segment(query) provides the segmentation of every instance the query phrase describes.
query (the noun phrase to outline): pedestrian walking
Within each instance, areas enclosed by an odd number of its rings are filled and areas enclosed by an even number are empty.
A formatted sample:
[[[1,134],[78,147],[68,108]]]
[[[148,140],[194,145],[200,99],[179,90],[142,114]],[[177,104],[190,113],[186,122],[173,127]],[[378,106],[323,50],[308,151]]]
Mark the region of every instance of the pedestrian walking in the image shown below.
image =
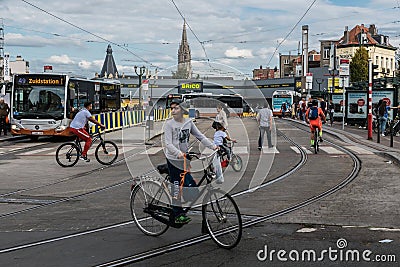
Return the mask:
[[[281,114],[282,118],[284,118],[287,111],[287,105],[284,101],[284,103],[282,103],[281,108]]]
[[[320,103],[319,102],[320,106],[320,107],[326,117],[327,113],[327,106],[325,100],[322,98],[319,99]]]
[[[387,104],[387,102],[383,100],[381,104],[378,108],[379,119],[380,127],[380,131],[382,136],[385,136],[386,124],[387,124],[388,116],[388,112],[390,108]]]
[[[5,103],[4,98],[0,98],[0,136],[2,130],[4,133],[4,135],[7,135],[8,123],[8,114],[10,113],[10,109],[7,103]]]
[[[269,108],[267,103],[264,103],[264,108],[260,109],[257,115],[256,119],[258,123],[259,127],[259,131],[258,148],[259,150],[263,150],[262,149],[264,138],[265,133],[267,133],[267,136],[268,148],[272,148],[273,147],[271,139],[272,122],[272,118],[273,114],[272,115],[272,110]]]
[[[228,122],[226,112],[224,110],[222,105],[220,103],[217,107],[217,112],[218,112],[216,117],[215,120],[221,124],[225,129],[226,131],[228,128]]]

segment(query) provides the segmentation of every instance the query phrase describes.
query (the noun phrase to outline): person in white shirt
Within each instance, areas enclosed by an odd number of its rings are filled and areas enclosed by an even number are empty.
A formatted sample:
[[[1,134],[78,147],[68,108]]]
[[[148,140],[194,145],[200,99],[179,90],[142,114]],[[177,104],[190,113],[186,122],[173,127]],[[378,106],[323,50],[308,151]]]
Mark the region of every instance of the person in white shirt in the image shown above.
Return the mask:
[[[268,148],[272,148],[273,147],[271,139],[272,121],[272,117],[273,115],[271,109],[269,108],[267,103],[265,103],[263,108],[259,110],[256,119],[258,123],[259,127],[260,135],[259,133],[258,148],[260,150],[262,150],[263,140],[264,142],[264,137],[265,131],[267,134]]]
[[[85,141],[85,144],[82,152],[81,159],[87,162],[91,162],[90,161],[87,157],[87,152],[89,149],[92,142],[92,138],[91,137],[85,129],[86,123],[89,121],[95,124],[100,126],[103,130],[106,127],[101,123],[94,119],[91,114],[90,111],[92,108],[92,103],[90,102],[86,102],[83,109],[77,113],[75,117],[72,121],[70,125],[70,131],[81,139]]]

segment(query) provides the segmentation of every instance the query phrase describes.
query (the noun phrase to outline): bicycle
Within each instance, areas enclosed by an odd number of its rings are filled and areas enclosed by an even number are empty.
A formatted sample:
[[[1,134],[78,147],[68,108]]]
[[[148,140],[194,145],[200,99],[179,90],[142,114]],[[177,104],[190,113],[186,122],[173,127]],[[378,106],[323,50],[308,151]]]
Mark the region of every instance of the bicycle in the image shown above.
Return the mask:
[[[314,152],[316,155],[319,151],[319,131],[318,127],[314,127],[314,137],[313,135],[314,142],[313,146],[314,150]]]
[[[221,165],[224,169],[225,168],[229,165],[231,165],[234,171],[238,172],[241,171],[243,163],[242,164],[242,159],[240,156],[233,153],[233,149],[234,145],[236,142],[227,142],[225,146],[227,147],[229,152],[225,151],[220,151]]]
[[[98,127],[97,126],[94,134],[91,134],[92,139],[93,138],[91,146],[98,140],[100,140],[99,144],[95,150],[95,154],[96,160],[100,163],[104,165],[111,165],[117,159],[119,151],[117,146],[114,142],[105,140],[105,131],[103,131],[104,138],[102,137],[102,133],[98,131]],[[82,153],[82,148],[79,137],[76,137],[74,141],[65,143],[59,146],[56,152],[56,160],[59,165],[63,167],[71,167],[75,165],[78,161]]]
[[[237,205],[231,196],[218,188],[214,188],[212,182],[216,177],[210,158],[216,157],[216,151],[207,157],[200,158],[199,154],[191,152],[185,155],[190,160],[194,158],[201,160],[203,167],[203,175],[197,186],[199,186],[205,181],[206,185],[202,188],[194,199],[188,201],[184,208],[185,213],[189,211],[191,206],[199,200],[203,196],[201,207],[202,211],[202,233],[208,233],[213,241],[219,246],[226,249],[230,249],[236,246],[240,241],[242,234],[242,219]],[[138,183],[132,185],[131,189],[130,206],[132,216],[135,223],[140,230],[145,234],[151,236],[158,236],[166,232],[169,227],[180,228],[185,224],[175,222],[175,217],[172,207],[172,198],[169,186],[171,183],[169,177],[167,164],[156,166],[160,174],[166,174],[165,179],[160,179],[149,177],[141,177]],[[182,198],[181,192],[178,197]]]

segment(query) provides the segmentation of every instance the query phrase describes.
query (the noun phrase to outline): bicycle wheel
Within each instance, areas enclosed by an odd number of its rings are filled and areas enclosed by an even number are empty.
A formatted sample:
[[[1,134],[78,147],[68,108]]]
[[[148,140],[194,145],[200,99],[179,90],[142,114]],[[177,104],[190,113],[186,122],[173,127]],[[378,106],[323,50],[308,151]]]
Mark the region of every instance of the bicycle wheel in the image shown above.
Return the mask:
[[[314,135],[314,147],[313,145],[314,149],[314,153],[317,154],[319,149],[318,146],[318,132],[315,128]]]
[[[59,165],[63,167],[71,167],[75,165],[78,161],[80,155],[79,150],[75,143],[65,143],[58,147],[58,148],[56,152],[56,160]]]
[[[215,189],[208,192],[203,203],[202,210],[203,222],[204,222],[210,236],[217,245],[223,248],[230,249],[236,246],[240,241],[242,234],[242,219],[238,208],[232,197],[228,194],[219,189]]]
[[[232,154],[231,162],[230,162],[232,167],[234,171],[238,172],[241,171],[242,167],[242,161],[241,157],[235,154]]]
[[[95,151],[95,156],[97,161],[102,164],[105,165],[110,165],[117,159],[118,155],[118,148],[116,144],[114,142],[110,141],[104,141],[98,145]]]
[[[135,186],[131,193],[130,204],[131,213],[134,221],[138,228],[145,234],[151,236],[157,236],[163,234],[170,226],[153,217],[157,216],[161,217],[169,221],[170,213],[166,211],[171,208],[171,201],[167,192],[159,183],[152,181],[144,181]],[[149,213],[149,204],[157,205],[158,209],[153,209]],[[149,215],[153,213],[153,216]]]

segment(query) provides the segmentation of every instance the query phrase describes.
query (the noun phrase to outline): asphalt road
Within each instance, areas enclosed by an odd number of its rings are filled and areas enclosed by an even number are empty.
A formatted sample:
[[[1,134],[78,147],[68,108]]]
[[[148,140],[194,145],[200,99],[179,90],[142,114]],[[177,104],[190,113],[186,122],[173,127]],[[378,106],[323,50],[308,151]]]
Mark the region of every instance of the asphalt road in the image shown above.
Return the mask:
[[[337,249],[338,239],[347,240],[347,247],[340,249],[346,253],[346,249],[371,250],[373,255],[394,255],[400,257],[399,244],[399,166],[389,163],[374,149],[340,140],[326,133],[319,155],[310,154],[307,126],[282,120],[276,120],[275,150],[258,151],[256,141],[258,137],[257,126],[253,118],[230,120],[230,135],[239,140],[235,151],[244,159],[245,167],[242,172],[236,173],[229,167],[225,174],[225,182],[222,187],[234,194],[238,194],[235,198],[245,222],[271,214],[305,201],[326,191],[343,181],[353,171],[354,163],[350,155],[340,150],[335,144],[344,147],[356,155],[362,163],[357,177],[342,189],[297,210],[265,221],[244,229],[242,240],[237,247],[229,251],[220,249],[210,240],[141,260],[131,265],[154,266],[170,265],[175,266],[224,266],[263,265],[278,266],[320,265],[333,266],[364,266],[365,261],[332,260],[324,256],[320,262],[311,260],[301,262],[293,260],[284,261],[277,258],[277,251],[308,250],[322,251],[329,248]],[[116,142],[122,152],[117,163],[108,167],[101,166],[90,153],[91,163],[79,162],[74,168],[62,168],[55,163],[54,152],[63,140],[40,140],[36,143],[22,140],[2,143],[0,193],[0,261],[2,266],[93,266],[129,256],[153,251],[201,235],[201,215],[196,210],[190,214],[193,221],[179,230],[170,229],[160,237],[148,237],[138,230],[132,221],[129,206],[130,189],[133,178],[143,174],[157,175],[151,172],[157,164],[165,162],[161,145],[156,138],[152,147],[144,145],[143,130],[134,128],[107,134],[107,138]],[[302,155],[294,144],[300,145],[307,155],[302,165],[293,173],[279,180],[274,180],[302,163]],[[197,125],[209,138],[213,135],[208,121],[198,120]],[[266,247],[275,251],[271,259],[260,260],[257,254]],[[381,266],[399,266],[394,263],[386,262]],[[263,185],[255,190],[253,184]],[[377,262],[370,263],[377,267]]]

